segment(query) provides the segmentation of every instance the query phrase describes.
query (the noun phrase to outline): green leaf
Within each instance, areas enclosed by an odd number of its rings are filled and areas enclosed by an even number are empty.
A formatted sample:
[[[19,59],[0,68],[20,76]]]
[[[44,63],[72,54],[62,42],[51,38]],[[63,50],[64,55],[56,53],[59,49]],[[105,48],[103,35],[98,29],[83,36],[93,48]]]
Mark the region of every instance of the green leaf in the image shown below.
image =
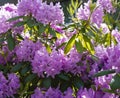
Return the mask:
[[[73,85],[77,88],[79,89],[84,86],[84,84],[80,77],[75,77],[73,81]]]
[[[49,27],[48,31],[49,31],[50,34],[54,37],[56,37],[56,33],[54,29],[53,31],[53,29]]]
[[[36,25],[35,21],[33,19],[29,19],[26,23],[30,28]]]
[[[44,32],[46,28],[43,24],[39,23],[39,27],[38,31],[39,33],[43,33]]]
[[[21,68],[23,65],[22,63],[18,63],[18,64],[14,66],[11,70],[13,72],[18,72]]]
[[[29,70],[30,72],[30,66],[28,65],[29,66],[25,66],[21,71],[21,75],[25,75]]]
[[[101,90],[104,92],[111,93],[115,93],[113,90],[104,88],[104,89]]]
[[[28,83],[29,83],[34,79],[36,78],[36,74],[31,74],[27,76],[25,80],[25,84]]]
[[[3,43],[5,40],[5,38],[3,37],[0,38],[0,43]]]
[[[67,54],[71,49],[74,45],[76,36],[76,34],[74,34],[70,39],[66,45],[64,51],[65,54]]]
[[[66,42],[63,43],[56,48],[56,50],[57,50],[66,45]]]
[[[112,90],[115,90],[120,89],[120,74],[116,74],[111,81],[110,86]]]
[[[58,75],[59,78],[63,80],[68,81],[70,80],[68,75],[66,75],[62,73]]]
[[[115,70],[104,70],[106,71],[101,71],[95,74],[94,77],[98,77],[106,75],[115,73]]]
[[[75,45],[78,52],[83,53],[81,52],[85,51],[85,49],[82,45],[81,41],[78,39],[79,40],[75,40]]]
[[[51,53],[52,51],[50,45],[46,44],[45,45],[46,49],[48,53]]]
[[[16,16],[18,17],[9,18],[11,19],[7,20],[9,22],[17,20],[21,18],[24,18],[26,16]]]
[[[94,54],[95,50],[94,52],[94,48],[93,45],[88,37],[84,35],[83,38],[85,42],[85,47],[88,51],[89,50],[90,53]]]
[[[17,23],[13,26],[15,27],[17,27],[24,26],[26,23],[26,21],[21,21]]]
[[[12,50],[14,49],[15,45],[15,39],[13,38],[11,33],[8,33],[7,38],[7,42],[9,50],[13,51]]]
[[[48,88],[51,86],[51,78],[44,78],[41,84],[43,87]]]

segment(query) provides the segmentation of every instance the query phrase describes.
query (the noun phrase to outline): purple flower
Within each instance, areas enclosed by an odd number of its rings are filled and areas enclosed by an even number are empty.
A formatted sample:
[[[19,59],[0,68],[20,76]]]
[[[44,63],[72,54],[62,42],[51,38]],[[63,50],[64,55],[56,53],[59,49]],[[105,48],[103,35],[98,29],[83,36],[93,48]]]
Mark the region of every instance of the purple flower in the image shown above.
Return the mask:
[[[64,22],[64,16],[63,12],[61,8],[61,6],[58,2],[56,5],[52,5],[54,4],[52,3],[51,2],[49,6],[46,2],[42,2],[42,0],[38,1],[39,0],[21,0],[18,4],[18,14],[21,15],[30,15],[30,14],[38,21],[45,24],[50,24],[48,23],[56,24],[60,24]]]
[[[99,58],[103,61],[104,65],[102,68],[104,70],[114,69],[118,72],[120,72],[120,45],[118,44],[115,46],[109,47],[102,49],[101,47],[101,51],[100,48],[97,48],[96,47],[96,55],[99,56]],[[97,49],[98,49],[99,49],[98,51]]]
[[[120,32],[116,29],[114,30],[112,30],[112,34],[119,43],[120,41]]]
[[[94,96],[95,92],[91,89],[87,90],[86,88],[82,90],[82,89],[79,90],[77,94],[77,98],[94,98]]]
[[[105,9],[107,12],[111,13],[110,12],[114,10],[113,6],[112,5],[111,0],[99,0],[97,1],[98,5],[98,6],[102,6],[104,10]]]
[[[72,94],[73,92],[71,88],[68,88],[67,91],[66,90],[63,94],[57,87],[57,89],[53,88],[50,87],[49,89],[44,92],[45,91],[42,91],[38,88],[35,89],[34,94],[31,95],[31,98],[74,98]],[[42,93],[43,92],[45,93]]]
[[[85,2],[83,6],[82,4],[78,10],[77,17],[77,18],[81,20],[88,20],[90,16],[90,12],[91,14],[89,4],[90,3],[89,0],[86,4]]]
[[[45,98],[63,98],[61,91],[57,89],[49,88],[45,94]]]
[[[20,86],[20,82],[18,77],[14,74],[12,73],[13,74],[8,74],[8,83],[9,81],[8,88],[8,92],[9,90],[8,95],[9,96],[11,96],[17,93],[17,89],[18,90]]]
[[[102,7],[99,7],[95,8],[95,9],[92,14],[91,17],[91,22],[95,24],[99,27],[100,27],[101,23],[102,23],[104,14],[103,11]]]
[[[9,74],[8,75],[8,79],[6,79],[6,77],[2,74],[4,73],[0,72],[0,97],[2,98],[13,97],[14,95],[15,93],[16,95],[18,88],[19,90],[20,84],[20,82],[18,77],[14,74],[13,73]]]
[[[31,95],[31,98],[45,98],[43,94],[42,93],[39,88],[36,88],[34,92],[35,93]]]
[[[118,98],[118,96],[116,96],[113,94],[109,93],[105,93],[101,91],[95,91],[91,89],[91,88],[87,90],[85,87],[84,89],[80,89],[77,94],[77,98]]]
[[[74,98],[72,94],[73,94],[73,90],[70,88],[68,88],[67,91],[64,92],[64,97],[62,98]]]
[[[10,51],[7,46],[3,46],[0,52],[1,52],[0,55],[0,64],[4,65],[5,63],[6,65],[6,62],[12,61],[13,51]]]
[[[0,13],[0,25],[1,23],[0,30],[0,34],[3,33],[7,32],[13,25],[13,23],[11,22],[7,22],[7,20],[16,16],[17,16],[17,11],[16,13],[17,7],[13,4],[6,4],[3,6],[1,6]]]
[[[53,5],[53,3],[50,3],[50,5],[45,4],[47,3],[42,3],[41,6],[39,6],[37,11],[35,15],[33,15],[36,19],[38,21],[45,24],[50,24],[48,23],[55,24],[60,24],[64,22],[64,16],[63,12],[61,8],[61,6],[58,2],[56,5]]]
[[[16,53],[18,61],[29,61],[33,60],[34,56],[36,51],[40,49],[38,48],[41,48],[41,43],[39,41],[35,43],[33,41],[26,39],[20,43],[19,46],[16,47]]]
[[[51,54],[48,54],[48,53],[45,48],[45,47],[41,48],[40,50],[36,51],[34,59],[32,62],[33,72],[38,74],[39,76],[43,76],[43,74],[46,74],[48,76],[52,76],[53,77],[57,74],[59,74],[62,69],[63,64],[64,60],[64,56],[60,54],[61,53],[54,50]]]
[[[109,85],[112,79],[112,75],[107,75],[109,76],[102,76],[95,79],[95,83],[97,87],[101,87],[103,89],[104,88],[109,89]]]

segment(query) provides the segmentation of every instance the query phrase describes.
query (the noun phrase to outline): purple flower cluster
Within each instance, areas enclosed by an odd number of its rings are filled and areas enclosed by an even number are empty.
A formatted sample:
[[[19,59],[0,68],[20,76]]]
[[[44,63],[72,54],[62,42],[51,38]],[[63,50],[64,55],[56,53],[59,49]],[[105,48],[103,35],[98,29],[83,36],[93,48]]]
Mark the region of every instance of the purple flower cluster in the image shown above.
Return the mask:
[[[43,76],[43,74],[47,74],[47,76],[51,76],[54,77],[57,73],[58,75],[63,68],[61,67],[63,66],[65,61],[66,61],[64,57],[65,56],[60,53],[56,51],[54,51],[50,54],[47,52],[45,47],[42,48],[35,53],[35,56],[33,61],[32,62],[33,72],[38,74],[39,76]]]
[[[48,53],[45,47],[44,47],[35,52],[35,55],[33,60],[32,61],[33,73],[37,73],[39,77],[40,76],[44,77],[44,75],[51,76],[54,78],[55,76],[56,75],[60,73],[62,71],[64,71],[68,73],[69,72],[73,73],[74,75],[77,74],[81,74],[85,73],[85,70],[89,67],[87,66],[89,61],[89,63],[95,63],[90,59],[89,55],[88,57],[79,53],[74,49],[70,52],[70,54],[66,56],[64,55],[64,51],[62,50],[58,50],[60,51],[53,50],[51,54]],[[84,75],[83,76],[84,78]]]
[[[97,47],[96,50],[96,55],[99,56],[99,57],[104,64],[105,65],[101,68],[104,70],[114,69],[118,72],[120,72],[120,46],[118,43],[118,45],[111,47],[106,48],[102,47]]]
[[[113,0],[99,0],[97,1],[98,5],[98,6],[102,6],[104,10],[105,9],[107,12],[111,13],[109,12],[114,11],[114,9],[111,2]]]
[[[95,79],[96,88],[97,87],[98,87],[102,89],[104,88],[109,89],[110,89],[109,85],[112,79],[112,75],[107,75],[109,76],[102,76]]]
[[[103,21],[103,15],[104,17],[103,9],[101,7],[97,7],[99,8],[96,8],[93,12],[91,16],[91,22],[94,23],[99,27],[100,27],[100,26]]]
[[[77,18],[81,20],[88,20],[90,16],[91,12],[90,11],[89,2],[86,3],[85,2],[83,6],[82,4],[78,10],[77,17]]]
[[[31,98],[75,98],[73,94],[72,96],[73,92],[74,91],[70,88],[66,89],[68,90],[63,93],[58,89],[50,88],[46,91],[44,92],[46,93],[42,93],[45,91],[42,92],[38,87],[36,90],[35,88],[34,94],[31,95]],[[89,89],[83,88],[85,89],[80,89],[77,93],[77,98],[117,98],[119,97],[113,94],[107,93],[102,92],[101,90],[95,91],[92,89],[91,88]]]
[[[56,24],[60,24],[64,22],[64,16],[63,12],[61,8],[61,6],[58,2],[56,5],[52,5],[54,4],[52,3],[51,2],[49,6],[46,2],[42,2],[42,0],[21,0],[18,4],[18,14],[21,15],[28,15],[32,14],[33,17],[38,21],[45,24],[50,24],[48,23]]]
[[[41,90],[38,88],[36,88],[34,92],[35,93],[31,95],[31,98],[74,98],[72,95],[73,92],[72,89],[71,90],[69,87],[67,91],[63,93],[58,89],[50,88],[43,94]]]
[[[85,87],[84,89],[80,89],[77,94],[77,98],[119,98],[119,97],[113,94],[107,93],[105,93],[101,91],[95,91],[92,89],[91,88],[87,90]]]
[[[40,49],[41,45],[41,43],[39,41],[35,43],[32,41],[28,39],[26,39],[20,43],[19,46],[16,47],[15,52],[17,56],[18,61],[29,61],[33,60],[33,58],[35,54],[36,51]]]
[[[84,3],[84,7],[82,4],[78,10],[77,14],[77,18],[80,20],[90,20],[91,22],[92,23],[93,23],[99,27],[100,27],[101,23],[103,22],[104,10],[104,9],[108,12],[112,11],[113,9],[113,8],[112,4],[110,0],[99,0],[97,1],[98,3],[94,9],[93,10],[92,12],[90,8],[91,3],[90,0],[86,3]]]
[[[0,64],[2,65],[7,64],[5,63],[11,61],[13,55],[13,51],[10,51],[7,46],[3,46],[1,50],[0,51]]]
[[[20,86],[19,79],[16,75],[16,74],[13,73],[9,74],[8,75],[8,79],[4,76],[2,72],[0,72],[0,98],[14,97],[14,94],[16,94],[18,89],[19,89]]]
[[[17,7],[13,4],[5,4],[5,5],[0,7],[0,26],[1,24],[0,29],[0,34],[3,33],[7,32],[13,25],[13,23],[9,22],[7,22],[7,20],[16,16],[17,16]]]

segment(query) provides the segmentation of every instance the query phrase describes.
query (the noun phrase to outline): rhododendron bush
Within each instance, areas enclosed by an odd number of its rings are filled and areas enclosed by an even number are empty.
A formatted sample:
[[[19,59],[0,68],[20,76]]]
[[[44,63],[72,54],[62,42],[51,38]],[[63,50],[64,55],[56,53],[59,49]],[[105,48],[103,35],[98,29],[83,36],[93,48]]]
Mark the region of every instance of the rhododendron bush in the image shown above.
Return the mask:
[[[71,0],[71,2],[67,9],[70,15],[68,24],[64,21],[65,19],[63,9],[59,3],[54,4],[52,3],[48,4],[48,3],[41,0],[19,0],[16,5],[8,3],[0,7],[0,98],[119,98],[120,94],[120,35],[120,6],[120,2],[116,0],[98,0],[94,2],[90,0],[87,2],[80,2],[77,0]]]

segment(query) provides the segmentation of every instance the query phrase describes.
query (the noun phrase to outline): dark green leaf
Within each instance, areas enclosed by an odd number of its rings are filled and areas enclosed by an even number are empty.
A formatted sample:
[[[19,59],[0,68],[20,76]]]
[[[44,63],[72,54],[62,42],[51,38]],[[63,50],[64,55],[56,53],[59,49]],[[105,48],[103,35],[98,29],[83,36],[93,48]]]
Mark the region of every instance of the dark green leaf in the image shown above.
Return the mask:
[[[24,26],[26,23],[26,21],[21,21],[17,23],[13,26],[15,27],[17,27]]]
[[[35,21],[31,19],[29,19],[26,24],[30,27],[32,27],[36,25]]]
[[[8,20],[7,21],[9,22],[17,20],[24,17],[25,16],[16,16],[18,17],[11,18]]]
[[[11,50],[13,50],[15,46],[15,42],[14,38],[13,38],[11,33],[8,33],[7,37],[7,41],[9,50],[13,51]]]
[[[49,31],[50,34],[54,37],[56,37],[56,33],[54,29],[53,31],[53,29],[49,27],[48,31]]]
[[[120,74],[116,74],[111,81],[110,86],[112,90],[115,90],[120,89]]]
[[[25,75],[29,70],[30,72],[30,66],[25,66],[21,71],[21,75]]]
[[[63,43],[56,48],[57,50],[66,45],[66,42]]]
[[[51,78],[47,78],[43,79],[43,80],[41,85],[46,88],[49,88],[51,85]]]
[[[80,77],[75,77],[73,81],[73,85],[77,88],[79,89],[84,86],[84,84]]]
[[[42,24],[39,23],[39,30],[38,28],[39,33],[41,33],[45,32],[46,27]]]
[[[35,80],[36,76],[35,74],[31,74],[27,76],[25,80],[25,83],[30,83],[34,78]]]
[[[103,70],[105,71],[101,71],[95,74],[95,75],[93,76],[98,77],[106,75],[115,73],[115,70]]]
[[[23,65],[22,63],[17,63],[19,64],[15,65],[14,66],[11,70],[12,72],[16,72],[20,70]]]
[[[70,80],[68,75],[66,75],[62,73],[58,75],[59,78],[63,80],[68,81]]]
[[[4,42],[5,40],[5,38],[3,37],[0,38],[0,43]]]

